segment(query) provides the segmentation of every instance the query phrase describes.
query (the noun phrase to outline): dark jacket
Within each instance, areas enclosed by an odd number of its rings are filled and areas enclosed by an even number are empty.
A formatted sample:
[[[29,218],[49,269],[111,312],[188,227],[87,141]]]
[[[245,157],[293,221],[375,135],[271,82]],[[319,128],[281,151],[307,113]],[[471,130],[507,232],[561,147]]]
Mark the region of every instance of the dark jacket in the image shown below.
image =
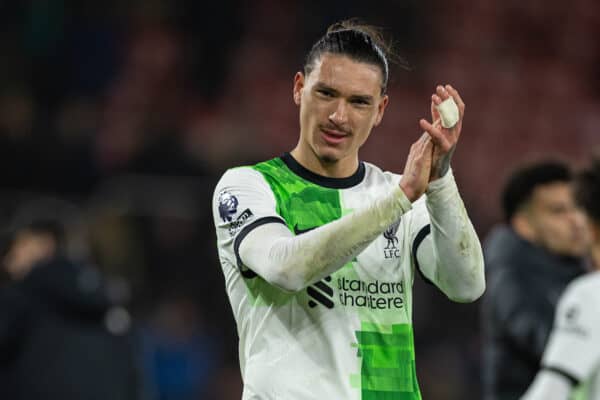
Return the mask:
[[[539,369],[542,354],[553,323],[555,307],[561,294],[570,281],[584,272],[584,265],[582,259],[557,256],[520,238],[511,228],[501,227],[493,231],[484,245],[484,253],[486,261],[487,289],[482,302],[483,348],[483,384],[485,400],[516,400],[525,392]]]
[[[115,334],[126,320],[116,314],[100,276],[95,270],[78,266],[63,259],[57,258],[33,269],[22,281],[8,285],[0,290],[0,399],[97,400],[126,400],[135,399],[137,395],[137,379],[130,336],[126,333]],[[112,324],[106,321],[112,310]]]

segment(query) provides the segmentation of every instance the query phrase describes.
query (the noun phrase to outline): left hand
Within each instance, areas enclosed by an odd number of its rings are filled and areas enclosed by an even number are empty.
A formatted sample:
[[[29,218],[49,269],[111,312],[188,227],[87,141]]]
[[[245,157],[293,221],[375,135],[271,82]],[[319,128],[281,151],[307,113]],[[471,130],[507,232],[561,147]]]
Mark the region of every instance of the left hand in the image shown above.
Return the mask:
[[[436,92],[431,97],[431,114],[433,123],[430,123],[426,120],[422,118],[419,122],[421,128],[428,133],[432,140],[434,145],[430,182],[444,176],[447,172],[450,166],[450,161],[453,154],[461,132],[465,108],[465,105],[456,89],[448,84],[444,86],[440,85],[436,86]],[[451,95],[459,108],[459,121],[451,128],[442,128],[439,113],[436,108],[440,103],[450,97]]]

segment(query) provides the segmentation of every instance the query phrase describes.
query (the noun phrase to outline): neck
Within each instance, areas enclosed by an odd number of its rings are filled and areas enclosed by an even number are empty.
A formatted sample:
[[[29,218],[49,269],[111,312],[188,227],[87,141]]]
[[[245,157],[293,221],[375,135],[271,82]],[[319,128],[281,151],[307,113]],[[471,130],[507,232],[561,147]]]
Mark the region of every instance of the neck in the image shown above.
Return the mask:
[[[305,168],[316,174],[326,177],[337,178],[344,178],[352,176],[357,171],[359,164],[358,155],[349,156],[345,158],[337,160],[332,160],[321,158],[311,149],[305,150],[299,143],[290,153],[298,163],[299,163]]]

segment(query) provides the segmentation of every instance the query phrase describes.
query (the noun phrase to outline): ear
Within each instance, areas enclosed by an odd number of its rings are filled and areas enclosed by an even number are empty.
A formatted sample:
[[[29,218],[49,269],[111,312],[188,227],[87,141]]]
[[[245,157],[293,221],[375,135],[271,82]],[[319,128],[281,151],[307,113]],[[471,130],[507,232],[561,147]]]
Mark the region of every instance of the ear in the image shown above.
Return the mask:
[[[302,92],[302,91],[304,87],[304,82],[305,78],[303,73],[301,72],[297,72],[294,77],[293,96],[293,97],[295,104],[299,106],[301,102]]]
[[[385,108],[386,108],[389,101],[389,99],[388,95],[384,95],[380,101],[378,105],[378,110],[374,125],[375,127],[378,126],[381,122],[384,114]]]
[[[535,242],[535,232],[533,227],[528,217],[522,212],[518,212],[514,214],[510,221],[511,225],[517,234],[523,238],[531,242]]]

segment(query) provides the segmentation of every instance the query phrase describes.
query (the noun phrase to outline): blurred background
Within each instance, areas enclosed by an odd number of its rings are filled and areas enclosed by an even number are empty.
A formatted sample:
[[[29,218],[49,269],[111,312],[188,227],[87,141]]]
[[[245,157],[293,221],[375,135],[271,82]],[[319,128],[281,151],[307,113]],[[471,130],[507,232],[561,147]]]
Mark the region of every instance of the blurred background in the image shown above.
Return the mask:
[[[210,207],[213,186],[227,168],[269,159],[293,148],[298,138],[298,115],[292,100],[292,80],[311,44],[336,20],[355,16],[384,28],[412,69],[394,69],[389,90],[391,101],[381,126],[375,130],[361,153],[363,159],[400,174],[410,143],[419,136],[418,118],[429,117],[429,99],[437,83],[449,83],[458,88],[468,107],[462,137],[453,162],[454,172],[472,220],[482,238],[500,218],[499,193],[503,179],[516,164],[535,158],[556,155],[578,166],[600,142],[600,3],[595,0],[550,1],[546,0],[461,0],[331,1],[221,0],[217,2],[149,0],[0,0],[0,229],[10,231],[18,218],[32,209],[60,216],[67,225],[69,256],[95,265],[105,276],[127,288],[133,336],[136,343],[145,399],[240,399],[241,387],[237,359],[237,338],[217,256]],[[415,284],[415,323],[418,372],[424,399],[476,399],[480,398],[478,304],[455,305],[417,278]]]

